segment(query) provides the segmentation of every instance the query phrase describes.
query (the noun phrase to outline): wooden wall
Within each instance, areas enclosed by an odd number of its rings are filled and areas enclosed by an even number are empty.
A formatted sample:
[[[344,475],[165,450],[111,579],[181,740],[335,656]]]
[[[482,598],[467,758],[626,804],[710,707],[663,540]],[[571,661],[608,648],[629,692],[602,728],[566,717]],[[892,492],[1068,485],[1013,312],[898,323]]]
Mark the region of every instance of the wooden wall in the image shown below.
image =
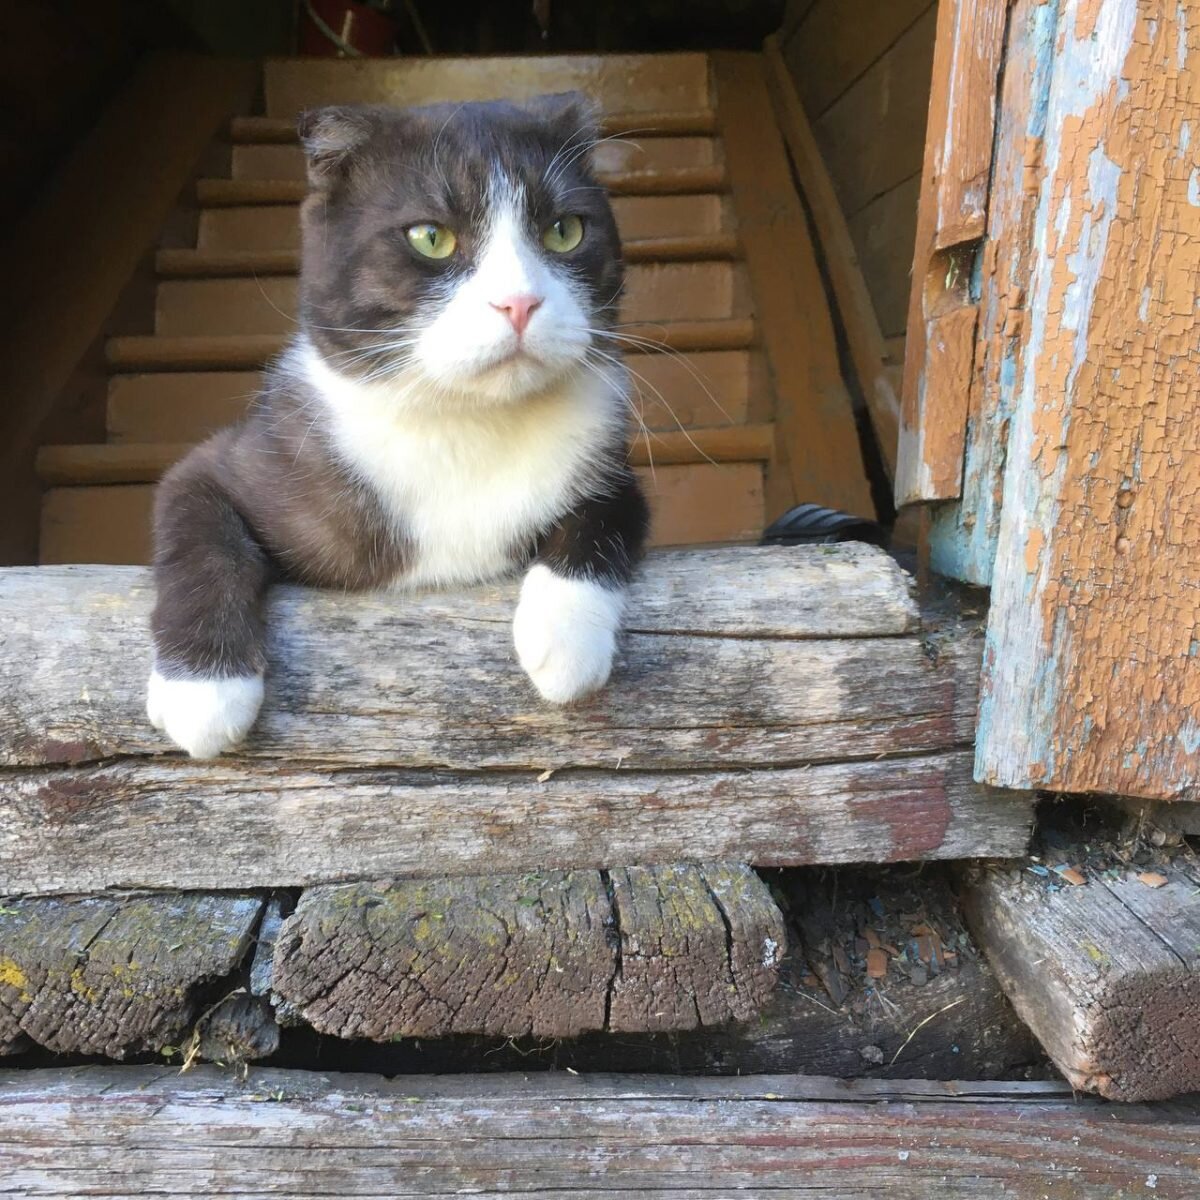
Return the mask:
[[[905,331],[936,23],[936,3],[931,0],[792,0],[781,31],[784,53],[834,183],[884,335],[899,339]]]

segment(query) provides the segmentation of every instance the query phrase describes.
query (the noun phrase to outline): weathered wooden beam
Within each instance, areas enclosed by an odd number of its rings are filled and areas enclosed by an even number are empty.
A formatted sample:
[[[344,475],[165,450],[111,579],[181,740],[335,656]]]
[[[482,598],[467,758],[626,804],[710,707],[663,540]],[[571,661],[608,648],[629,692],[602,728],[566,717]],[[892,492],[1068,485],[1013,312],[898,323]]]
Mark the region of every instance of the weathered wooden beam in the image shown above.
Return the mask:
[[[768,882],[787,914],[788,951],[779,967],[779,984],[755,1019],[682,1033],[633,1035],[612,1032],[553,1041],[458,1038],[342,1049],[344,1070],[369,1069],[391,1074],[417,1071],[458,1072],[486,1062],[492,1070],[659,1071],[666,1073],[724,1075],[795,1073],[845,1078],[1006,1079],[1051,1071],[1035,1038],[1013,1010],[992,971],[963,924],[948,871],[929,865],[917,875],[909,867],[810,869],[772,873]],[[870,952],[883,946],[884,963]]]
[[[123,885],[208,888],[293,886],[338,880],[703,860],[771,865],[1015,854],[1023,851],[1030,819],[1029,797],[976,788],[969,764],[979,647],[975,626],[949,617],[940,629],[922,629],[901,569],[881,551],[851,547],[711,551],[651,556],[634,591],[623,650],[611,686],[575,709],[549,710],[532,694],[510,650],[513,585],[460,594],[355,596],[279,587],[271,594],[268,698],[258,727],[239,756],[207,764],[181,760],[144,719],[151,589],[147,573],[128,569],[43,569],[0,576],[0,682],[0,783],[9,804],[0,826],[0,891],[94,890]],[[186,840],[163,840],[153,828],[176,821],[191,832]]]
[[[143,1051],[157,1052],[163,1045],[177,1042],[196,1012],[198,986],[231,974],[248,951],[262,904],[257,896],[184,893],[133,898],[13,899],[0,903],[0,1044],[23,1034],[42,1047],[63,1054],[101,1054],[115,1059]]]
[[[511,1037],[564,1038],[592,1030],[619,1032],[690,1029],[755,1017],[771,995],[785,944],[783,920],[766,887],[749,868],[720,864],[464,877],[374,885],[333,885],[306,890],[275,941],[270,987],[281,1014],[332,1036],[380,1041],[463,1033]]]
[[[1060,1070],[1079,1089],[1126,1101],[1168,1098],[1200,1089],[1200,876],[1181,864],[1153,873],[1086,869],[1086,883],[1077,887],[1027,868],[1041,865],[1021,863],[969,872],[963,900],[972,928],[1018,1013],[1029,1025]]]
[[[1200,798],[1200,660],[1196,632],[1200,625],[1200,540],[1194,533],[1192,498],[1200,487],[1200,317],[1195,302],[1200,242],[1194,235],[1198,179],[1192,138],[1200,91],[1200,11],[1188,4],[1158,12],[1134,0],[1107,0],[1103,13],[1081,0],[1059,4],[1044,137],[1041,197],[1027,243],[1035,248],[1023,321],[1027,332],[1014,408],[1005,415],[1003,506],[994,573],[977,763],[978,777],[996,785],[1195,801]]]
[[[1048,1195],[1095,1200],[1121,1195],[1193,1200],[1200,1168],[1200,1107],[1195,1103],[1121,1108],[1074,1098],[1062,1084],[890,1084],[783,1076],[731,1079],[542,1075],[407,1077],[393,1079],[259,1069],[244,1084],[211,1067],[180,1075],[175,1069],[95,1068],[0,1073],[0,1157],[5,1187],[17,1193],[66,1198],[104,1188],[123,1196],[427,1196],[524,1194],[544,1198],[576,1195],[637,1197],[825,1194],[847,1200],[887,1195],[898,1200],[1041,1200]]]

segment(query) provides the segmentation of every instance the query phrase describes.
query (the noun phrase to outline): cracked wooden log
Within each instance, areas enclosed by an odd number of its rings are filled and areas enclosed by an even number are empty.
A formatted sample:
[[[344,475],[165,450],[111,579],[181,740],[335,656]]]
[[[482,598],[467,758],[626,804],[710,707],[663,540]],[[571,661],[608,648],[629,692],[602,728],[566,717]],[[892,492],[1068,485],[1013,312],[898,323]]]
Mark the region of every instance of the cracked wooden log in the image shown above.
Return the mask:
[[[963,900],[973,930],[1019,1015],[1027,1022],[1053,1061],[1075,1087],[1123,1101],[1168,1098],[1200,1090],[1200,906],[1196,901],[1200,876],[1180,862],[1159,872],[1085,869],[1086,883],[1077,887],[1027,869],[1041,864],[1020,863],[968,871]],[[1087,859],[1082,846],[1076,860]]]
[[[0,577],[0,891],[49,893],[126,886],[208,888],[300,886],[325,881],[539,869],[603,868],[614,862],[743,861],[766,865],[1007,855],[1024,852],[1032,811],[1028,795],[985,790],[973,783],[971,750],[981,645],[977,623],[948,616],[937,629],[923,627],[904,574],[890,557],[868,546],[710,550],[652,555],[636,587],[613,681],[600,695],[571,709],[548,710],[523,677],[511,651],[512,584],[459,594],[348,596],[280,586],[270,595],[271,659],[265,712],[241,754],[208,764],[182,760],[145,721],[143,692],[150,661],[147,622],[152,596],[148,573],[135,568],[12,569]],[[188,830],[184,839],[155,836],[162,826]]]
[[[596,1075],[578,1078],[565,1073],[401,1077],[258,1069],[244,1082],[207,1066],[185,1074],[159,1066],[0,1072],[0,1160],[7,1192],[65,1200],[81,1196],[246,1198],[524,1196],[547,1200],[586,1196],[646,1200],[805,1196],[857,1200],[1109,1200],[1123,1196],[1194,1200],[1200,1168],[1200,1103],[1119,1107],[1073,1095],[1063,1082],[935,1083],[824,1079],[781,1075],[723,1079]]]
[[[275,943],[270,987],[281,1018],[307,1023],[324,1035],[389,1042],[398,1038],[474,1034],[504,1037],[569,1038],[587,1031],[634,1032],[716,1025],[757,1015],[771,994],[784,945],[783,919],[761,880],[746,866],[708,864],[598,871],[549,872],[315,887],[304,892],[294,913],[285,919]]]
[[[239,979],[239,985],[207,1011],[197,1023],[198,1053],[203,1060],[228,1065],[241,1065],[269,1057],[279,1049],[280,1028],[271,1005],[266,998],[250,993],[247,976]]]
[[[0,1043],[22,1035],[43,1048],[62,1054],[98,1054],[117,1059],[178,1043],[198,1009],[198,993],[204,984],[232,973],[248,952],[262,902],[252,895],[161,894],[132,897],[9,899],[0,904]]]

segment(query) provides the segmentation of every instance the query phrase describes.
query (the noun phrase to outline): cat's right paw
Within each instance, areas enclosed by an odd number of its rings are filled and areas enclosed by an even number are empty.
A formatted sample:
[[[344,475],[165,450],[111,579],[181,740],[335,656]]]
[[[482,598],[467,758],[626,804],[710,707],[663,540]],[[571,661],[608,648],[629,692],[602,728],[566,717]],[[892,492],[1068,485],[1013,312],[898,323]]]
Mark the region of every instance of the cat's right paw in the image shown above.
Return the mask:
[[[263,700],[264,684],[262,675],[225,678],[169,678],[153,670],[148,683],[147,712],[150,722],[193,758],[211,758],[233,748],[245,737],[255,721]]]

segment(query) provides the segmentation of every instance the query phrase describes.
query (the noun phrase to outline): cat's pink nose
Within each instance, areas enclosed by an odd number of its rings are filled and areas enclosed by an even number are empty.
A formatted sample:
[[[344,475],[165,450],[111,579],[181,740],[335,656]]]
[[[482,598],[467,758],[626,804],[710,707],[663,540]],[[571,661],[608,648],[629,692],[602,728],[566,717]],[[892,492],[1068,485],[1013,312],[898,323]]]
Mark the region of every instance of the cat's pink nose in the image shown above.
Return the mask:
[[[529,294],[518,294],[490,303],[492,307],[506,316],[518,336],[522,336],[534,312],[542,303],[542,297]]]

